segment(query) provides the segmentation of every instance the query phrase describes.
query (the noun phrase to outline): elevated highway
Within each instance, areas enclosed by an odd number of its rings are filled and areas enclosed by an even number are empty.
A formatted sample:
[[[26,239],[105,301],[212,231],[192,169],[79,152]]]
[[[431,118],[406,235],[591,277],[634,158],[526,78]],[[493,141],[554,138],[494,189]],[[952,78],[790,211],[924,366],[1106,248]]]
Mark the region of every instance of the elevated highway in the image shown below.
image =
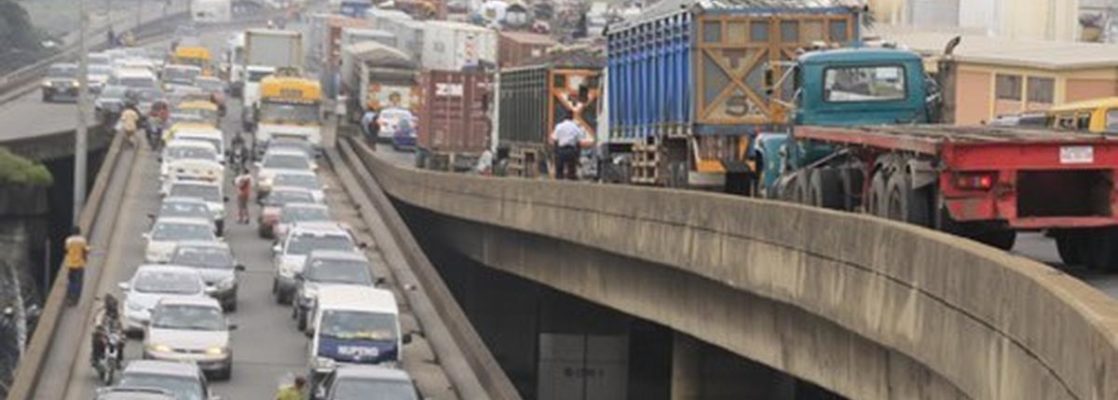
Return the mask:
[[[1082,282],[1048,266],[952,236],[870,217],[716,194],[607,185],[455,175],[400,167],[360,144],[342,150],[361,160],[379,184],[399,204],[425,214],[424,226],[464,254],[488,266],[669,327],[851,398],[1118,399],[1118,303]],[[704,378],[683,372],[673,387],[695,386]]]

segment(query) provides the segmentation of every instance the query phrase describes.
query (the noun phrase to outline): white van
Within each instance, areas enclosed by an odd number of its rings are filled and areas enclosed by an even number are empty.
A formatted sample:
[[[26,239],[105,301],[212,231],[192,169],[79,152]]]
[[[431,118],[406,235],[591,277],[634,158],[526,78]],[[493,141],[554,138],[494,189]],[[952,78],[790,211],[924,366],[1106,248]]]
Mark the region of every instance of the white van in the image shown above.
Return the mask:
[[[224,164],[226,160],[226,146],[223,132],[216,128],[212,128],[199,125],[191,125],[187,126],[183,126],[176,131],[173,140],[180,140],[201,141],[209,143],[213,145],[217,154],[218,159],[217,161]]]
[[[308,362],[314,379],[329,373],[340,364],[381,365],[395,366],[400,362],[402,345],[410,342],[410,335],[402,335],[400,331],[399,314],[394,294],[387,290],[361,286],[337,286],[319,294],[312,313],[313,329],[307,333],[312,335],[308,351]]]

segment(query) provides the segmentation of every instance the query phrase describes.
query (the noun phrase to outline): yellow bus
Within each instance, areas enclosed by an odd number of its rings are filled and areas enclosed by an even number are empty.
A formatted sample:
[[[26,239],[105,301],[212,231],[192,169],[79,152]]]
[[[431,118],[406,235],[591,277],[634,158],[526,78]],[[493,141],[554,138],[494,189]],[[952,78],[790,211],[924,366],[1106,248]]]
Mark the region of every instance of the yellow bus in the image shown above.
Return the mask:
[[[274,137],[290,137],[304,139],[317,149],[321,144],[321,121],[322,92],[319,81],[300,77],[295,73],[280,73],[263,78],[260,82],[260,101],[255,114],[257,144],[266,146],[266,142]]]
[[[1048,126],[1052,128],[1086,131],[1094,133],[1118,133],[1118,97],[1108,97],[1065,104],[1053,107],[1046,112]]]
[[[199,46],[180,46],[175,49],[172,60],[174,64],[180,64],[197,66],[202,69],[202,74],[206,76],[213,76],[212,61],[212,56],[207,48]]]

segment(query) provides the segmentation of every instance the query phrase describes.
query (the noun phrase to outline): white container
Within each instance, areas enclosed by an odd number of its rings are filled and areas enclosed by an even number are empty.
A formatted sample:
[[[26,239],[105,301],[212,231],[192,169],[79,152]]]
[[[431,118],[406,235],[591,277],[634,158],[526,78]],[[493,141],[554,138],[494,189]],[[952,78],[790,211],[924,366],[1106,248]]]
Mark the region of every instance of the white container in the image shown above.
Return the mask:
[[[260,29],[246,30],[246,43],[245,47],[246,59],[246,65],[255,66],[290,67],[297,67],[301,69],[303,64],[302,33],[295,31]]]
[[[497,61],[497,34],[494,30],[463,23],[444,21],[428,21],[424,26],[425,31],[421,55],[420,64],[424,69],[456,71],[468,66],[477,66],[479,62],[491,65],[495,65]]]

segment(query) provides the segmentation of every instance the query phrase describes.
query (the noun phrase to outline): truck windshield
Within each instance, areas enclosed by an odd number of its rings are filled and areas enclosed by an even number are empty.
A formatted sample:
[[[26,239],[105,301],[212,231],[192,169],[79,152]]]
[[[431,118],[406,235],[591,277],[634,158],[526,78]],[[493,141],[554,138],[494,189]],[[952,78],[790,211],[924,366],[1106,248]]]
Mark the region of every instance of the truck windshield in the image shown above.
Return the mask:
[[[308,124],[318,123],[320,116],[320,111],[317,104],[298,104],[276,103],[263,101],[260,106],[259,117],[260,122]]]
[[[171,68],[170,67],[164,69],[163,79],[168,82],[188,85],[193,84],[195,79],[202,72],[196,68],[177,67]]]
[[[254,70],[246,72],[248,73],[247,81],[254,83],[257,83],[265,77],[272,75],[276,72],[267,70]]]
[[[390,340],[395,340],[397,336],[396,329],[396,316],[392,314],[369,312],[333,310],[324,310],[322,315],[321,328],[321,336],[343,339]]]
[[[872,67],[834,67],[825,69],[824,90],[824,99],[828,102],[869,102],[899,100],[906,96],[904,69],[900,66],[874,66]]]

